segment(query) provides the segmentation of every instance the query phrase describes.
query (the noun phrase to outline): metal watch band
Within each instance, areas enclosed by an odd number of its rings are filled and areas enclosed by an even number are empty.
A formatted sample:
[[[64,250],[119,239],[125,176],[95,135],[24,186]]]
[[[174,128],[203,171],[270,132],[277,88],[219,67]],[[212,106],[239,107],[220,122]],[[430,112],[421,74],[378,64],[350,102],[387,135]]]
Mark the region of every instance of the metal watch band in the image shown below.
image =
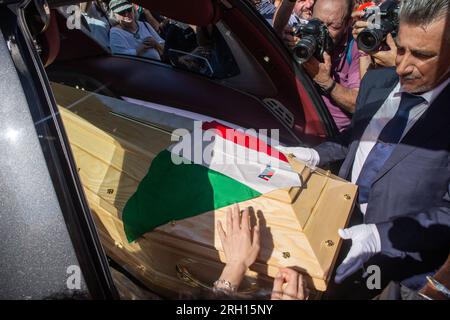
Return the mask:
[[[235,293],[237,292],[237,288],[231,284],[231,282],[222,279],[218,279],[218,280],[214,282],[213,287],[214,290],[219,290],[226,291],[231,293]]]

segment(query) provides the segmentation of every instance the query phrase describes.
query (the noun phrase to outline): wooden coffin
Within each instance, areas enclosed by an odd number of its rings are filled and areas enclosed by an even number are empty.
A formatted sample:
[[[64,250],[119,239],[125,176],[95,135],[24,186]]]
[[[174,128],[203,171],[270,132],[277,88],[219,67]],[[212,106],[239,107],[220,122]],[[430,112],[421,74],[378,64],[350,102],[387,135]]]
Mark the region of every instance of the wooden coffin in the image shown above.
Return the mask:
[[[53,84],[54,92],[77,165],[86,196],[93,214],[100,237],[107,254],[119,263],[138,279],[161,295],[172,298],[184,297],[198,287],[210,287],[220,274],[223,267],[224,255],[216,228],[216,221],[225,219],[226,208],[164,225],[146,234],[133,243],[127,243],[121,218],[122,209],[148,171],[153,158],[162,150],[171,144],[170,135],[174,128],[137,119],[131,116],[117,113],[107,102],[125,103],[119,100],[87,94],[86,92],[57,84]],[[241,207],[250,206],[261,223],[261,250],[256,262],[249,270],[241,290],[266,295],[270,293],[273,278],[280,267],[293,267],[305,274],[310,287],[325,292],[341,242],[336,230],[346,225],[354,204],[356,186],[321,171],[312,171],[291,157],[292,163],[302,176],[304,183],[302,187],[283,190],[241,203]],[[133,113],[133,106],[129,104],[129,112]]]

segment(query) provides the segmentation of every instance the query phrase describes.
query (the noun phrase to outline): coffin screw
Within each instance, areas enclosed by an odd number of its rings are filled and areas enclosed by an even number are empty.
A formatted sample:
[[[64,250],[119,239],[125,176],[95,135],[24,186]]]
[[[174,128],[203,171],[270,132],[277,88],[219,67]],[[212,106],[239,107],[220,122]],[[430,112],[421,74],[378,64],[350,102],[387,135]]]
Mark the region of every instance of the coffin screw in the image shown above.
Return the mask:
[[[330,247],[334,246],[334,242],[331,240],[326,240],[325,243],[328,247]]]

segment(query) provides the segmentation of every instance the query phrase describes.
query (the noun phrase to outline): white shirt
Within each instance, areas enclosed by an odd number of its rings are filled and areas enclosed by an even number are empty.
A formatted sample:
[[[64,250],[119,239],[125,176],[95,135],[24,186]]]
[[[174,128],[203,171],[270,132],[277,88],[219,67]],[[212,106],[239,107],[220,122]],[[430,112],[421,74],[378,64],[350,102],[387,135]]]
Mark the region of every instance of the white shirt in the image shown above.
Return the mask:
[[[154,38],[158,43],[163,44],[164,41],[159,35],[148,23],[144,22],[138,21],[139,31],[138,30],[139,38],[140,39],[136,39],[133,34],[120,28],[116,27],[111,28],[110,33],[110,47],[113,54],[122,54],[134,56],[137,56],[137,49],[142,43],[145,38],[150,37]],[[157,60],[161,60],[160,56],[157,50],[153,48],[146,50],[142,56],[146,58]]]
[[[263,0],[257,5],[257,9],[262,16],[266,19],[269,24],[273,26],[273,19],[277,9],[276,7],[271,1],[267,0]],[[295,13],[292,13],[290,17],[287,25],[291,28],[296,25],[299,24],[305,24],[309,21],[308,20],[302,19],[298,17],[297,17]]]
[[[273,18],[276,11],[276,7],[275,6],[271,1],[267,0],[262,0],[258,5],[257,3],[256,8],[261,15],[265,18],[270,25],[274,24],[273,23]]]
[[[381,132],[386,125],[394,116],[398,110],[401,98],[402,90],[400,82],[392,91],[381,107],[372,119],[363,134],[360,140],[353,165],[351,179],[351,183],[356,183],[365,162],[370,152],[375,145]],[[402,138],[404,137],[417,121],[445,88],[450,82],[450,78],[434,89],[419,96],[425,98],[425,102],[419,104],[411,109],[406,127],[403,133]],[[367,208],[367,204],[360,204],[361,213],[365,214]]]
[[[300,24],[304,25],[308,24],[309,21],[306,19],[301,18],[299,17],[294,13],[292,13],[288,22],[288,26],[291,28]]]

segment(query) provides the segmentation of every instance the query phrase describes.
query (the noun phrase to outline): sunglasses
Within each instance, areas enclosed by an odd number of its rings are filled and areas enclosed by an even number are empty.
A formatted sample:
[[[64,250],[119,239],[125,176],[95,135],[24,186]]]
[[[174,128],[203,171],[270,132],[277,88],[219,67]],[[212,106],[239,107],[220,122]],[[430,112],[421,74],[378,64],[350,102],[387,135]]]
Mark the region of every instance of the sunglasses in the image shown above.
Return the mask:
[[[117,14],[122,15],[129,13],[131,13],[133,9],[134,8],[129,8],[127,9],[126,9],[117,13]]]

